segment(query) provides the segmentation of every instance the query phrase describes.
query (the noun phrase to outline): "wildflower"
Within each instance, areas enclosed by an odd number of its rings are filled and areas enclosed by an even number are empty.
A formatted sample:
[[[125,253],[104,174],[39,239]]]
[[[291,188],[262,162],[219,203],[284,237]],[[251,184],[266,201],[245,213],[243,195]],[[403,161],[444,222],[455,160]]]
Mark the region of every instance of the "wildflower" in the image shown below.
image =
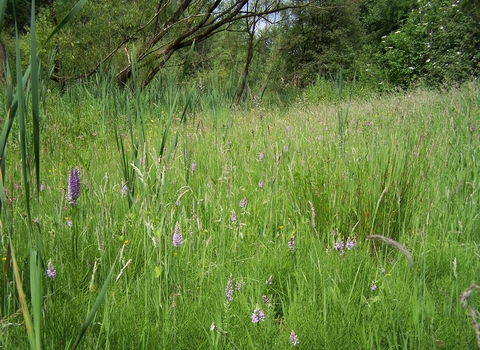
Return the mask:
[[[124,184],[122,187],[120,192],[122,197],[126,196],[128,189],[127,184]]]
[[[265,318],[264,312],[259,308],[257,307],[252,314],[251,318],[252,322],[253,323],[257,323],[261,321],[263,322]]]
[[[48,263],[46,272],[47,276],[48,277],[52,279],[56,277],[56,272],[55,268],[51,262],[50,260]]]
[[[196,170],[196,168],[197,166],[195,161],[193,161],[191,165],[191,169],[194,174]]]
[[[476,130],[475,126],[472,125],[470,128],[470,131],[473,132]]]
[[[44,191],[45,189],[45,185],[43,181],[40,185],[39,189],[41,190],[39,191]]]
[[[356,243],[356,241],[355,240],[351,240],[349,237],[346,242],[346,249],[349,250],[353,249],[355,247]]]
[[[75,205],[76,205],[76,201],[78,198],[80,194],[80,180],[79,171],[78,167],[76,167],[70,171],[68,181],[67,199],[70,204]]]
[[[225,296],[228,301],[233,301],[233,289],[234,279],[232,275],[230,275],[230,276],[225,289]]]
[[[288,247],[292,253],[294,250],[295,243],[294,236],[292,236],[288,242]]]
[[[272,283],[273,275],[272,275],[266,280],[266,284],[268,285],[271,285]]]
[[[243,281],[239,281],[241,282],[237,282],[235,285],[235,289],[238,291],[240,291],[240,290],[245,284],[245,282]]]
[[[236,223],[237,219],[234,209],[233,211],[232,209],[231,218],[232,223]]]
[[[263,188],[263,182],[260,180],[258,183],[258,187],[261,188]]]
[[[339,241],[337,243],[336,241],[334,248],[336,249],[334,250],[340,251],[338,250],[343,250],[344,246],[344,242],[343,241]]]
[[[182,244],[183,243],[182,240],[181,230],[180,226],[178,222],[176,222],[174,231],[173,238],[172,242],[174,247],[176,247]]]
[[[283,150],[284,153],[288,152],[288,145],[284,145]]]
[[[374,281],[371,285],[371,290],[374,291],[377,289],[377,286]]]
[[[68,219],[66,222],[66,223],[68,227],[72,227],[73,223],[71,219]]]
[[[241,200],[239,204],[242,209],[245,209],[247,205],[247,199],[245,198]]]
[[[289,338],[290,343],[294,346],[296,346],[300,343],[298,338],[298,334],[297,336],[293,330],[292,330],[290,334],[290,340]]]
[[[263,161],[264,157],[264,153],[262,152],[260,152],[259,156],[259,160],[262,161]]]
[[[264,304],[268,304],[269,302],[269,300],[267,296],[266,295],[262,295],[262,299],[264,303]]]

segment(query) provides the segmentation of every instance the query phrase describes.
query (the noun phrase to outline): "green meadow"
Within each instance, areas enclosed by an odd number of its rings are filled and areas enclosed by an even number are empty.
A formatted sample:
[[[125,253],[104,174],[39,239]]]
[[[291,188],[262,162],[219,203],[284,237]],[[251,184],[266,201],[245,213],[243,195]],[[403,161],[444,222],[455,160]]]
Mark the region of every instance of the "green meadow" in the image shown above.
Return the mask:
[[[1,251],[4,263],[0,341],[2,348],[89,349],[469,349],[476,348],[479,327],[477,323],[479,270],[480,89],[476,83],[447,91],[422,90],[360,99],[312,103],[301,100],[281,107],[259,105],[231,110],[219,90],[206,94],[176,89],[175,81],[143,91],[118,88],[107,82],[94,82],[60,91],[43,89],[38,134],[38,155],[35,141],[22,143],[23,135],[36,135],[35,121],[14,122],[8,140],[2,178],[4,194]],[[73,205],[69,199],[71,170],[78,168],[80,192]],[[8,93],[2,94],[2,109],[6,116]],[[35,169],[40,169],[37,183]]]

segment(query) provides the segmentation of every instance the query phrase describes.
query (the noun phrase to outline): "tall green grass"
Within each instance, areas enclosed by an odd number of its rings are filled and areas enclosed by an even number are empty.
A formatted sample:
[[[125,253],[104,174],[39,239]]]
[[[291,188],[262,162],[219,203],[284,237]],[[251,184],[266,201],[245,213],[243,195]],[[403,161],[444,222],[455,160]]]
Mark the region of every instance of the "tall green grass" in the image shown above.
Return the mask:
[[[470,317],[456,299],[478,277],[478,190],[478,88],[474,85],[446,93],[421,91],[379,99],[320,105],[298,104],[285,111],[196,111],[193,119],[172,89],[171,103],[150,105],[144,96],[152,96],[153,91],[120,90],[107,84],[101,99],[83,85],[60,94],[52,91],[40,147],[43,164],[39,174],[47,189],[40,194],[44,260],[51,260],[58,272],[55,279],[44,278],[44,345],[49,348],[65,348],[74,341],[107,278],[111,278],[105,297],[83,338],[85,348],[288,348],[291,330],[297,334],[302,348],[316,348],[472,348],[477,344]],[[14,291],[6,289],[6,320],[1,342],[16,349],[28,346]],[[64,207],[68,171],[77,165],[81,170],[82,192],[76,208]],[[13,221],[22,222],[22,189],[10,187]],[[395,241],[411,253],[414,267],[398,247],[365,238],[377,234]],[[25,242],[16,237],[18,267],[28,266]],[[349,110],[342,140],[338,135],[338,110]],[[230,276],[239,284],[231,302],[224,296]],[[5,183],[14,183],[22,168],[14,161]],[[257,306],[265,312],[265,321],[253,324],[250,317]],[[173,232],[178,221],[184,244],[173,247]],[[354,249],[334,250],[336,242],[355,239]],[[78,232],[77,259],[71,250],[71,237]],[[12,142],[12,159],[18,158],[16,142]],[[122,196],[121,188],[128,181],[129,192]],[[296,242],[293,251],[287,245],[292,236]],[[242,209],[239,202],[245,198],[248,204]],[[122,252],[112,270],[118,250]],[[473,296],[468,306],[476,307]]]
[[[251,110],[229,111],[224,89],[205,92],[183,84],[180,77],[167,73],[154,86],[139,90],[135,71],[132,86],[120,89],[107,77],[96,77],[62,91],[46,89],[40,72],[36,90],[18,63],[16,73],[24,89],[10,85],[1,94],[6,117],[2,135],[2,252],[5,263],[2,290],[1,344],[6,348],[30,348],[143,349],[162,348],[215,349],[291,349],[290,334],[295,331],[303,348],[342,349],[438,348],[467,349],[475,348],[477,327],[470,325],[478,306],[472,286],[468,299],[463,291],[478,280],[478,236],[480,89],[474,84],[446,92],[415,91],[409,94],[316,104],[301,101],[283,110],[257,106]],[[66,202],[69,170],[79,166],[82,191],[75,207]],[[43,91],[47,103],[41,108],[30,100],[33,91]],[[265,320],[252,324],[252,314],[257,307],[263,309]],[[182,244],[174,247],[173,236],[177,222],[182,233]],[[27,116],[36,108],[38,117],[14,117],[17,108]],[[45,275],[49,263],[57,269],[55,279]],[[232,301],[226,297],[229,280],[232,288]],[[345,247],[347,240],[356,244],[350,250]]]
[[[40,131],[41,127],[40,116],[40,100],[43,99],[45,111],[45,93],[47,85],[43,79],[48,82],[51,64],[47,64],[47,76],[43,74],[42,66],[38,59],[35,24],[35,1],[31,1],[30,41],[30,57],[28,67],[23,71],[18,29],[15,21],[15,65],[16,79],[12,79],[10,60],[6,59],[6,88],[7,96],[5,112],[6,116],[0,139],[1,170],[0,177],[0,208],[4,209],[2,213],[7,225],[6,251],[3,280],[2,303],[2,319],[9,318],[11,308],[19,307],[19,311],[12,314],[17,315],[21,312],[30,349],[42,349],[45,343],[44,294],[45,263],[42,255],[44,237],[42,233],[42,226],[40,204],[40,192],[43,186],[40,182]],[[14,187],[23,187],[23,197],[20,206],[13,207],[8,204],[17,198],[5,196],[6,150],[15,119],[18,123],[17,145],[20,154],[22,179],[21,185],[15,183]],[[92,321],[106,293],[115,262],[84,324],[74,342],[72,348],[76,348]],[[47,41],[79,12],[87,0],[81,0],[52,32]],[[17,257],[17,252],[22,252],[22,248],[28,255],[28,263],[21,268],[19,264],[23,259]],[[2,29],[6,6],[6,0],[0,3],[0,29]],[[15,226],[15,210],[22,210],[19,225]],[[48,277],[55,277],[55,272],[46,272],[52,275]],[[78,258],[76,249],[74,249],[74,258]],[[49,261],[48,269],[54,269]],[[15,3],[13,9],[16,18]],[[13,304],[7,301],[13,299]],[[6,340],[6,347],[10,346]],[[31,113],[31,119],[27,118]]]

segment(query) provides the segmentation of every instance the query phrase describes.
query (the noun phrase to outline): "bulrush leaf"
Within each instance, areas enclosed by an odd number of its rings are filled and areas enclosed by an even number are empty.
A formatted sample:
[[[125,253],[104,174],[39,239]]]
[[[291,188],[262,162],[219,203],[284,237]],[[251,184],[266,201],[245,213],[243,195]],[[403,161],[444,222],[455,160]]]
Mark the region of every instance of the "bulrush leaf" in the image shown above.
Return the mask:
[[[117,259],[116,259],[113,264],[108,275],[100,292],[91,311],[87,318],[74,343],[71,349],[76,349],[83,337],[86,331],[91,323],[103,300],[106,294],[108,288],[109,282],[110,282]]]

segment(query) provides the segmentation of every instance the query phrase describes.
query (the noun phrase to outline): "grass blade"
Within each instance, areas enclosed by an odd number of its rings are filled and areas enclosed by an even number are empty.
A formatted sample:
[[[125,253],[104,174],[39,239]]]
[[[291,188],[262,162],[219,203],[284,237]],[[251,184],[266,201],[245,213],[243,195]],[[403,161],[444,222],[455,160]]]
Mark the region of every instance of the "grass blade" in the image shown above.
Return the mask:
[[[42,279],[41,255],[41,251],[30,250],[30,264],[29,268],[30,274],[30,280],[31,298],[33,317],[33,322],[35,341],[35,349],[42,349],[42,344],[41,340],[42,312],[41,308],[42,306]]]
[[[115,260],[106,279],[102,288],[97,298],[93,307],[77,337],[71,349],[76,349],[83,337],[85,333],[92,321],[106,294],[113,272],[117,260]]]
[[[36,349],[35,344],[35,336],[34,331],[31,320],[26,303],[25,295],[23,289],[19,271],[15,257],[14,249],[11,240],[10,241],[11,257],[16,285],[20,304],[23,315],[25,322],[28,337],[31,349]]]
[[[35,169],[36,187],[37,203],[39,203],[40,170],[40,135],[39,88],[38,61],[36,43],[35,14],[35,1],[33,0],[31,6],[31,10],[30,39],[30,47],[31,87],[32,107],[33,129],[33,140]]]
[[[25,193],[28,224],[31,225],[31,211],[29,199],[30,190],[30,186],[28,174],[27,149],[26,131],[25,108],[25,95],[24,90],[22,86],[18,86],[16,96],[17,94],[18,108],[19,132],[21,154],[22,160],[22,172],[24,184]],[[16,60],[17,80],[17,84],[22,81],[22,71],[20,47],[18,29],[15,22],[16,46]]]

